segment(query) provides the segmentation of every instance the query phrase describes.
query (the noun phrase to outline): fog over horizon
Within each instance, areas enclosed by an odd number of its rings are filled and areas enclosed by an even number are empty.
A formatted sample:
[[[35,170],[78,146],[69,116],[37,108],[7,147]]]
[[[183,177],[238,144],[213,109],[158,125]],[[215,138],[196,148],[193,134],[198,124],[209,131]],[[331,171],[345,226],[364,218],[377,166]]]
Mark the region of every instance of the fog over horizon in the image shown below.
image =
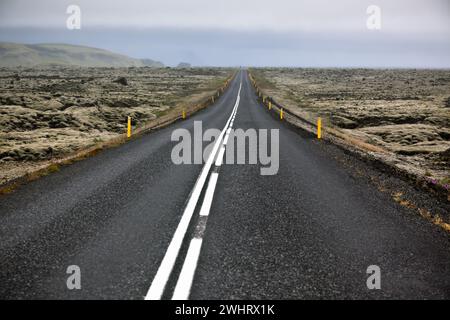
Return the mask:
[[[124,2],[94,1],[39,0],[32,3],[22,0],[0,0],[0,41],[27,43],[64,43],[97,47],[138,58],[151,58],[172,66],[184,61],[199,66],[286,66],[313,67],[349,67],[450,68],[450,2],[445,0],[376,1],[356,0],[335,1],[241,0],[216,1],[200,0],[185,1],[179,0],[161,0],[143,1],[131,0]],[[81,30],[70,30],[66,28],[67,6],[75,4],[81,8]],[[365,12],[369,5],[378,5],[381,10],[381,30],[370,30],[365,26],[369,15]]]

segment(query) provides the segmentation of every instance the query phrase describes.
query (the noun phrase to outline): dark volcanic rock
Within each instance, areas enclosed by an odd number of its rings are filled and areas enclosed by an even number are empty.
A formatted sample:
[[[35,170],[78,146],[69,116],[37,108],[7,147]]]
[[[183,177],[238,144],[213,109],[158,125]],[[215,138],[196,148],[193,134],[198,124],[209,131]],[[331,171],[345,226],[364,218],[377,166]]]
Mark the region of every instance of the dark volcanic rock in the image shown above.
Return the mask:
[[[126,78],[124,77],[120,77],[118,78],[112,82],[118,83],[125,86],[128,85],[128,82]]]
[[[450,161],[450,148],[448,149],[444,150],[446,151],[441,152],[439,156],[440,156],[441,159],[446,161]]]
[[[444,103],[445,107],[450,108],[450,97],[448,97],[445,101],[445,105]]]

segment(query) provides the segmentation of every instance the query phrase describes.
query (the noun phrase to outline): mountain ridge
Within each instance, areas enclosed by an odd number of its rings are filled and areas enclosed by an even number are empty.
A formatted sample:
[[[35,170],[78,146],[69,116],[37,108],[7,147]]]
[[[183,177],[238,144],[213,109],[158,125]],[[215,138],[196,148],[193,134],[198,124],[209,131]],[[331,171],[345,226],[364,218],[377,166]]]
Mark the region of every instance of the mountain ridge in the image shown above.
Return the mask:
[[[150,59],[140,59],[134,58],[107,50],[88,46],[57,43],[49,43],[27,44],[8,42],[0,42],[0,67],[29,67],[58,65],[65,66],[94,67],[149,67],[160,68],[164,67],[164,63]]]

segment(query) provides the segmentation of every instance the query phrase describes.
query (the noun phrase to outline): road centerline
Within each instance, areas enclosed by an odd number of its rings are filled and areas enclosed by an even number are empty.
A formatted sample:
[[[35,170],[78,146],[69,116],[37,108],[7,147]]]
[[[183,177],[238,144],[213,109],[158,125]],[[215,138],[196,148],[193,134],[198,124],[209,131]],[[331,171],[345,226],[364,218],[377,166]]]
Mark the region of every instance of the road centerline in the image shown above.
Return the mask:
[[[190,243],[186,258],[173,294],[172,300],[187,300],[189,295],[198,261],[200,254],[203,238],[193,238]]]
[[[236,113],[240,100],[240,95],[242,87],[242,80],[241,80],[235,104],[233,108],[232,112],[219,136],[216,141],[210,154],[195,184],[183,213],[182,217],[173,236],[168,248],[161,263],[149,289],[145,297],[145,300],[160,300],[163,294],[168,281],[173,269],[185,236],[205,183],[217,154],[219,148],[222,144],[225,133],[229,127],[233,117]]]
[[[208,185],[200,212],[200,217],[197,223],[196,229],[199,230],[192,239],[175,288],[172,300],[187,300],[189,297],[197,265],[200,255],[203,237],[206,229],[206,224],[209,214],[219,174],[218,172],[212,172],[210,176]],[[226,132],[227,141],[232,129],[233,122],[239,105],[242,83],[241,83],[236,104],[232,115],[232,119]],[[215,163],[216,169],[220,167],[223,161],[226,143],[224,139],[223,141]]]
[[[200,212],[200,216],[208,216],[209,214],[216,185],[218,178],[219,173],[215,172],[212,172],[209,181],[205,196]]]

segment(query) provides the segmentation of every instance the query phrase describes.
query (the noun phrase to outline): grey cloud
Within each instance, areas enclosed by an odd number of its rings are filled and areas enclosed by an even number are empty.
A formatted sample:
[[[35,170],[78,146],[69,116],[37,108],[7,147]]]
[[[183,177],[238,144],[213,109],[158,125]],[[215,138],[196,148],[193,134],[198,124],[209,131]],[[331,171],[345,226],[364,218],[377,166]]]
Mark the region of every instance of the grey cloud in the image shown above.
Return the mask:
[[[199,65],[281,65],[316,66],[419,67],[450,67],[450,0],[343,0],[339,1],[311,0],[304,1],[286,0],[189,0],[116,1],[96,0],[41,0],[35,1],[13,0],[0,1],[0,41],[27,42],[64,42],[100,47],[137,57],[146,57],[161,60],[169,64],[176,64],[180,61],[187,61]],[[82,30],[69,32],[65,27],[66,9],[69,4],[79,4],[82,10]],[[380,5],[382,12],[382,31],[370,31],[366,29],[366,7],[371,4]]]

